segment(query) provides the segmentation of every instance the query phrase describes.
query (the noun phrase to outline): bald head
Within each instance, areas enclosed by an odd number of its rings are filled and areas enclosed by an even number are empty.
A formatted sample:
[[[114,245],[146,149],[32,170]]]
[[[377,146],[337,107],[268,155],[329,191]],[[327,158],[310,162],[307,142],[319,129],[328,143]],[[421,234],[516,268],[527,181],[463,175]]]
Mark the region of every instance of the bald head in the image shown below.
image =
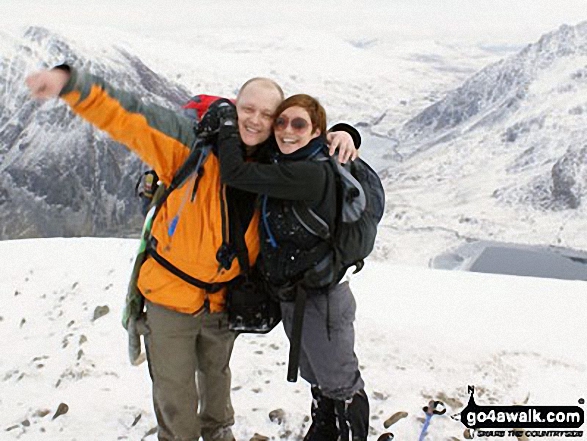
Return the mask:
[[[275,81],[268,78],[262,77],[256,77],[250,79],[243,84],[240,89],[237,96],[237,102],[242,94],[248,87],[253,85],[264,88],[273,89],[278,93],[282,102],[285,98],[284,92],[281,87]]]
[[[236,103],[238,118],[239,133],[244,144],[250,147],[256,146],[266,141],[271,134],[275,111],[278,106],[284,99],[284,95],[280,86],[275,82],[267,78],[258,77],[248,80],[241,88],[237,96]]]

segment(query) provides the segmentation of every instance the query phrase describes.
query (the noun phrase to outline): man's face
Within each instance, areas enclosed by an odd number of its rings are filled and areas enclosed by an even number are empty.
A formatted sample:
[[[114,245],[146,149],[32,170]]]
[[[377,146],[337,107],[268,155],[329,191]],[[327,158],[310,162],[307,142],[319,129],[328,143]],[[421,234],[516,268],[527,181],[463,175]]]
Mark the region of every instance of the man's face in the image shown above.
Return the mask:
[[[282,100],[280,95],[276,89],[270,85],[260,82],[253,82],[240,92],[236,105],[238,119],[239,133],[244,144],[251,147],[260,144],[268,139],[272,132],[273,119],[275,110]]]

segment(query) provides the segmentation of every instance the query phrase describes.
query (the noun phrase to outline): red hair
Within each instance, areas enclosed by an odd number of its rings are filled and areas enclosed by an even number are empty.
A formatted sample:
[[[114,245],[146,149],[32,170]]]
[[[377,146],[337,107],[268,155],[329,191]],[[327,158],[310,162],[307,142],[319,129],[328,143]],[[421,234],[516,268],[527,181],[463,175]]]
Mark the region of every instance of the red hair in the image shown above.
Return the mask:
[[[306,94],[297,94],[285,99],[277,108],[274,115],[277,117],[287,109],[291,107],[298,106],[306,110],[310,117],[313,130],[314,133],[318,128],[321,134],[326,134],[326,111],[316,98]]]

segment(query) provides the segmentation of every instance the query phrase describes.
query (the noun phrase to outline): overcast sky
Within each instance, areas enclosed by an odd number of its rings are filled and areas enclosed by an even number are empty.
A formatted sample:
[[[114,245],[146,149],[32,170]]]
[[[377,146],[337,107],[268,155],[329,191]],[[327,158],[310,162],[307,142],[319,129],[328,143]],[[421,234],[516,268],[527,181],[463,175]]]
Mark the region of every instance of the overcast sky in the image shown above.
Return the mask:
[[[53,26],[104,26],[130,32],[163,37],[183,34],[197,29],[214,27],[220,31],[227,26],[241,28],[245,33],[274,27],[301,33],[307,28],[322,27],[354,37],[378,37],[382,35],[404,38],[430,38],[445,41],[465,41],[471,43],[521,45],[535,41],[541,35],[557,28],[562,24],[576,24],[587,19],[587,0],[333,0],[298,0],[292,3],[269,0],[175,0],[171,2],[140,0],[105,0],[93,2],[91,6],[72,0],[49,1],[29,0],[1,0],[0,5],[0,22],[6,27],[38,24]]]

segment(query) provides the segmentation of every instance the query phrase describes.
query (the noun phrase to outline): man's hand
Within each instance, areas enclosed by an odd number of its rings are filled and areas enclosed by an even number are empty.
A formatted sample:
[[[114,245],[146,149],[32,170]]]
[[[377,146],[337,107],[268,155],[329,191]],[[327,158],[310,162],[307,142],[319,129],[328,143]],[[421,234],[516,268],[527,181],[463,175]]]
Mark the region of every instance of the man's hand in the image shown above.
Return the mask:
[[[337,131],[327,133],[327,142],[329,146],[329,152],[330,156],[334,155],[337,149],[339,150],[338,156],[340,163],[346,163],[349,159],[354,160],[359,156],[358,149],[355,148],[353,139],[351,135],[344,131]]]
[[[67,70],[59,69],[53,69],[36,72],[30,75],[25,80],[25,82],[30,91],[32,97],[38,99],[50,99],[58,96],[70,78],[70,74]]]

